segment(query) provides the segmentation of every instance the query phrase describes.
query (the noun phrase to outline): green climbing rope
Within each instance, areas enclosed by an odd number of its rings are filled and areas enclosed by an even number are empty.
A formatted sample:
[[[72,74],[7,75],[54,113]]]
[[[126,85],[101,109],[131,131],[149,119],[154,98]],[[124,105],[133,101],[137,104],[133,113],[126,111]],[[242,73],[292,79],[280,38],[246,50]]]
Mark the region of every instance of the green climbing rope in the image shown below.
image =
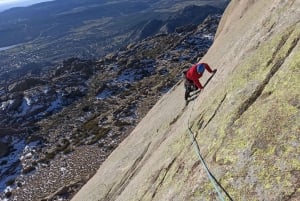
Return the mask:
[[[217,193],[220,200],[223,201],[224,201],[224,198],[220,190],[220,188],[223,190],[229,199],[230,201],[234,201],[233,200],[223,187],[217,181],[210,171],[205,162],[201,154],[198,142],[196,140],[194,133],[193,133],[189,124],[191,116],[191,113],[190,113],[188,121],[188,129],[191,140],[193,145],[194,145],[194,149],[197,154],[197,155],[207,174]],[[194,102],[192,108],[193,109],[195,101]]]

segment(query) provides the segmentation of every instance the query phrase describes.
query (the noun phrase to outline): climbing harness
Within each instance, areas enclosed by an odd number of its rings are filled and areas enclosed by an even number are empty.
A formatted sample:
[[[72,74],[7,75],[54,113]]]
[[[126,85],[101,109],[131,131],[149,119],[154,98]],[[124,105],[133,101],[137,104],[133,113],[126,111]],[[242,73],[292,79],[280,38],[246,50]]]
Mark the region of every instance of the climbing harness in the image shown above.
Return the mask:
[[[194,145],[194,149],[198,156],[200,161],[204,168],[209,178],[209,179],[213,185],[217,193],[220,200],[223,201],[224,201],[224,198],[220,190],[224,190],[223,191],[229,199],[230,201],[234,201],[233,200],[231,197],[218,181],[216,179],[210,171],[205,162],[201,154],[198,142],[197,142],[194,134],[192,130],[191,131],[190,122],[191,114],[192,112],[190,112],[190,113],[187,124],[188,124],[188,129],[191,140],[193,145]],[[195,100],[192,106],[192,111],[193,111],[194,106],[195,102]]]

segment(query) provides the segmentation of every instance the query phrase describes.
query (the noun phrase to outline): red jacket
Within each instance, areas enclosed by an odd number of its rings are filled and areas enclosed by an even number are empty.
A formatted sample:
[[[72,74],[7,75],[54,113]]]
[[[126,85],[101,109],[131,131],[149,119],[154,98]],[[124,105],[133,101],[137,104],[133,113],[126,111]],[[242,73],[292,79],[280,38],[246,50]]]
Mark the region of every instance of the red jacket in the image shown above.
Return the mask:
[[[186,75],[187,79],[191,80],[199,89],[203,89],[203,87],[199,81],[199,78],[201,78],[203,74],[204,73],[198,73],[197,70],[197,66],[203,64],[205,68],[208,72],[212,73],[212,69],[210,67],[207,63],[196,63],[198,64],[194,64],[187,72]]]

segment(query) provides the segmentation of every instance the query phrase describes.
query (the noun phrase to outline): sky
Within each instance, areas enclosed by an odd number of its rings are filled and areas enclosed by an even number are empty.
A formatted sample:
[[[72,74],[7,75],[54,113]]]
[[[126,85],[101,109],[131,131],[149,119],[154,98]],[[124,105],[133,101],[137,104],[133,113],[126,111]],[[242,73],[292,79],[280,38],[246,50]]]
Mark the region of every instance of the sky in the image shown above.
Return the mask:
[[[0,0],[0,12],[7,9],[14,7],[23,6],[27,6],[37,3],[42,2],[49,1],[51,0]]]

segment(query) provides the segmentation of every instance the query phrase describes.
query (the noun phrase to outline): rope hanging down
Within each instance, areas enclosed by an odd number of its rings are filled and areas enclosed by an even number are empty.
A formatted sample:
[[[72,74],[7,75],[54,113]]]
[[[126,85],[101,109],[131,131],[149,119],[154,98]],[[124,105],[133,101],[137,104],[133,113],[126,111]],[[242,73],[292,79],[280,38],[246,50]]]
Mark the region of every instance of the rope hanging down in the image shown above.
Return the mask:
[[[193,145],[194,145],[194,149],[198,156],[200,161],[204,168],[209,178],[209,179],[213,185],[217,193],[220,200],[223,201],[224,201],[224,198],[220,190],[220,187],[229,199],[230,201],[234,201],[233,200],[231,197],[218,181],[216,179],[210,171],[207,166],[201,154],[198,142],[197,142],[195,137],[193,133],[189,124],[191,116],[191,112],[188,119],[188,129],[191,140]],[[195,101],[194,102],[192,108],[193,109]]]

